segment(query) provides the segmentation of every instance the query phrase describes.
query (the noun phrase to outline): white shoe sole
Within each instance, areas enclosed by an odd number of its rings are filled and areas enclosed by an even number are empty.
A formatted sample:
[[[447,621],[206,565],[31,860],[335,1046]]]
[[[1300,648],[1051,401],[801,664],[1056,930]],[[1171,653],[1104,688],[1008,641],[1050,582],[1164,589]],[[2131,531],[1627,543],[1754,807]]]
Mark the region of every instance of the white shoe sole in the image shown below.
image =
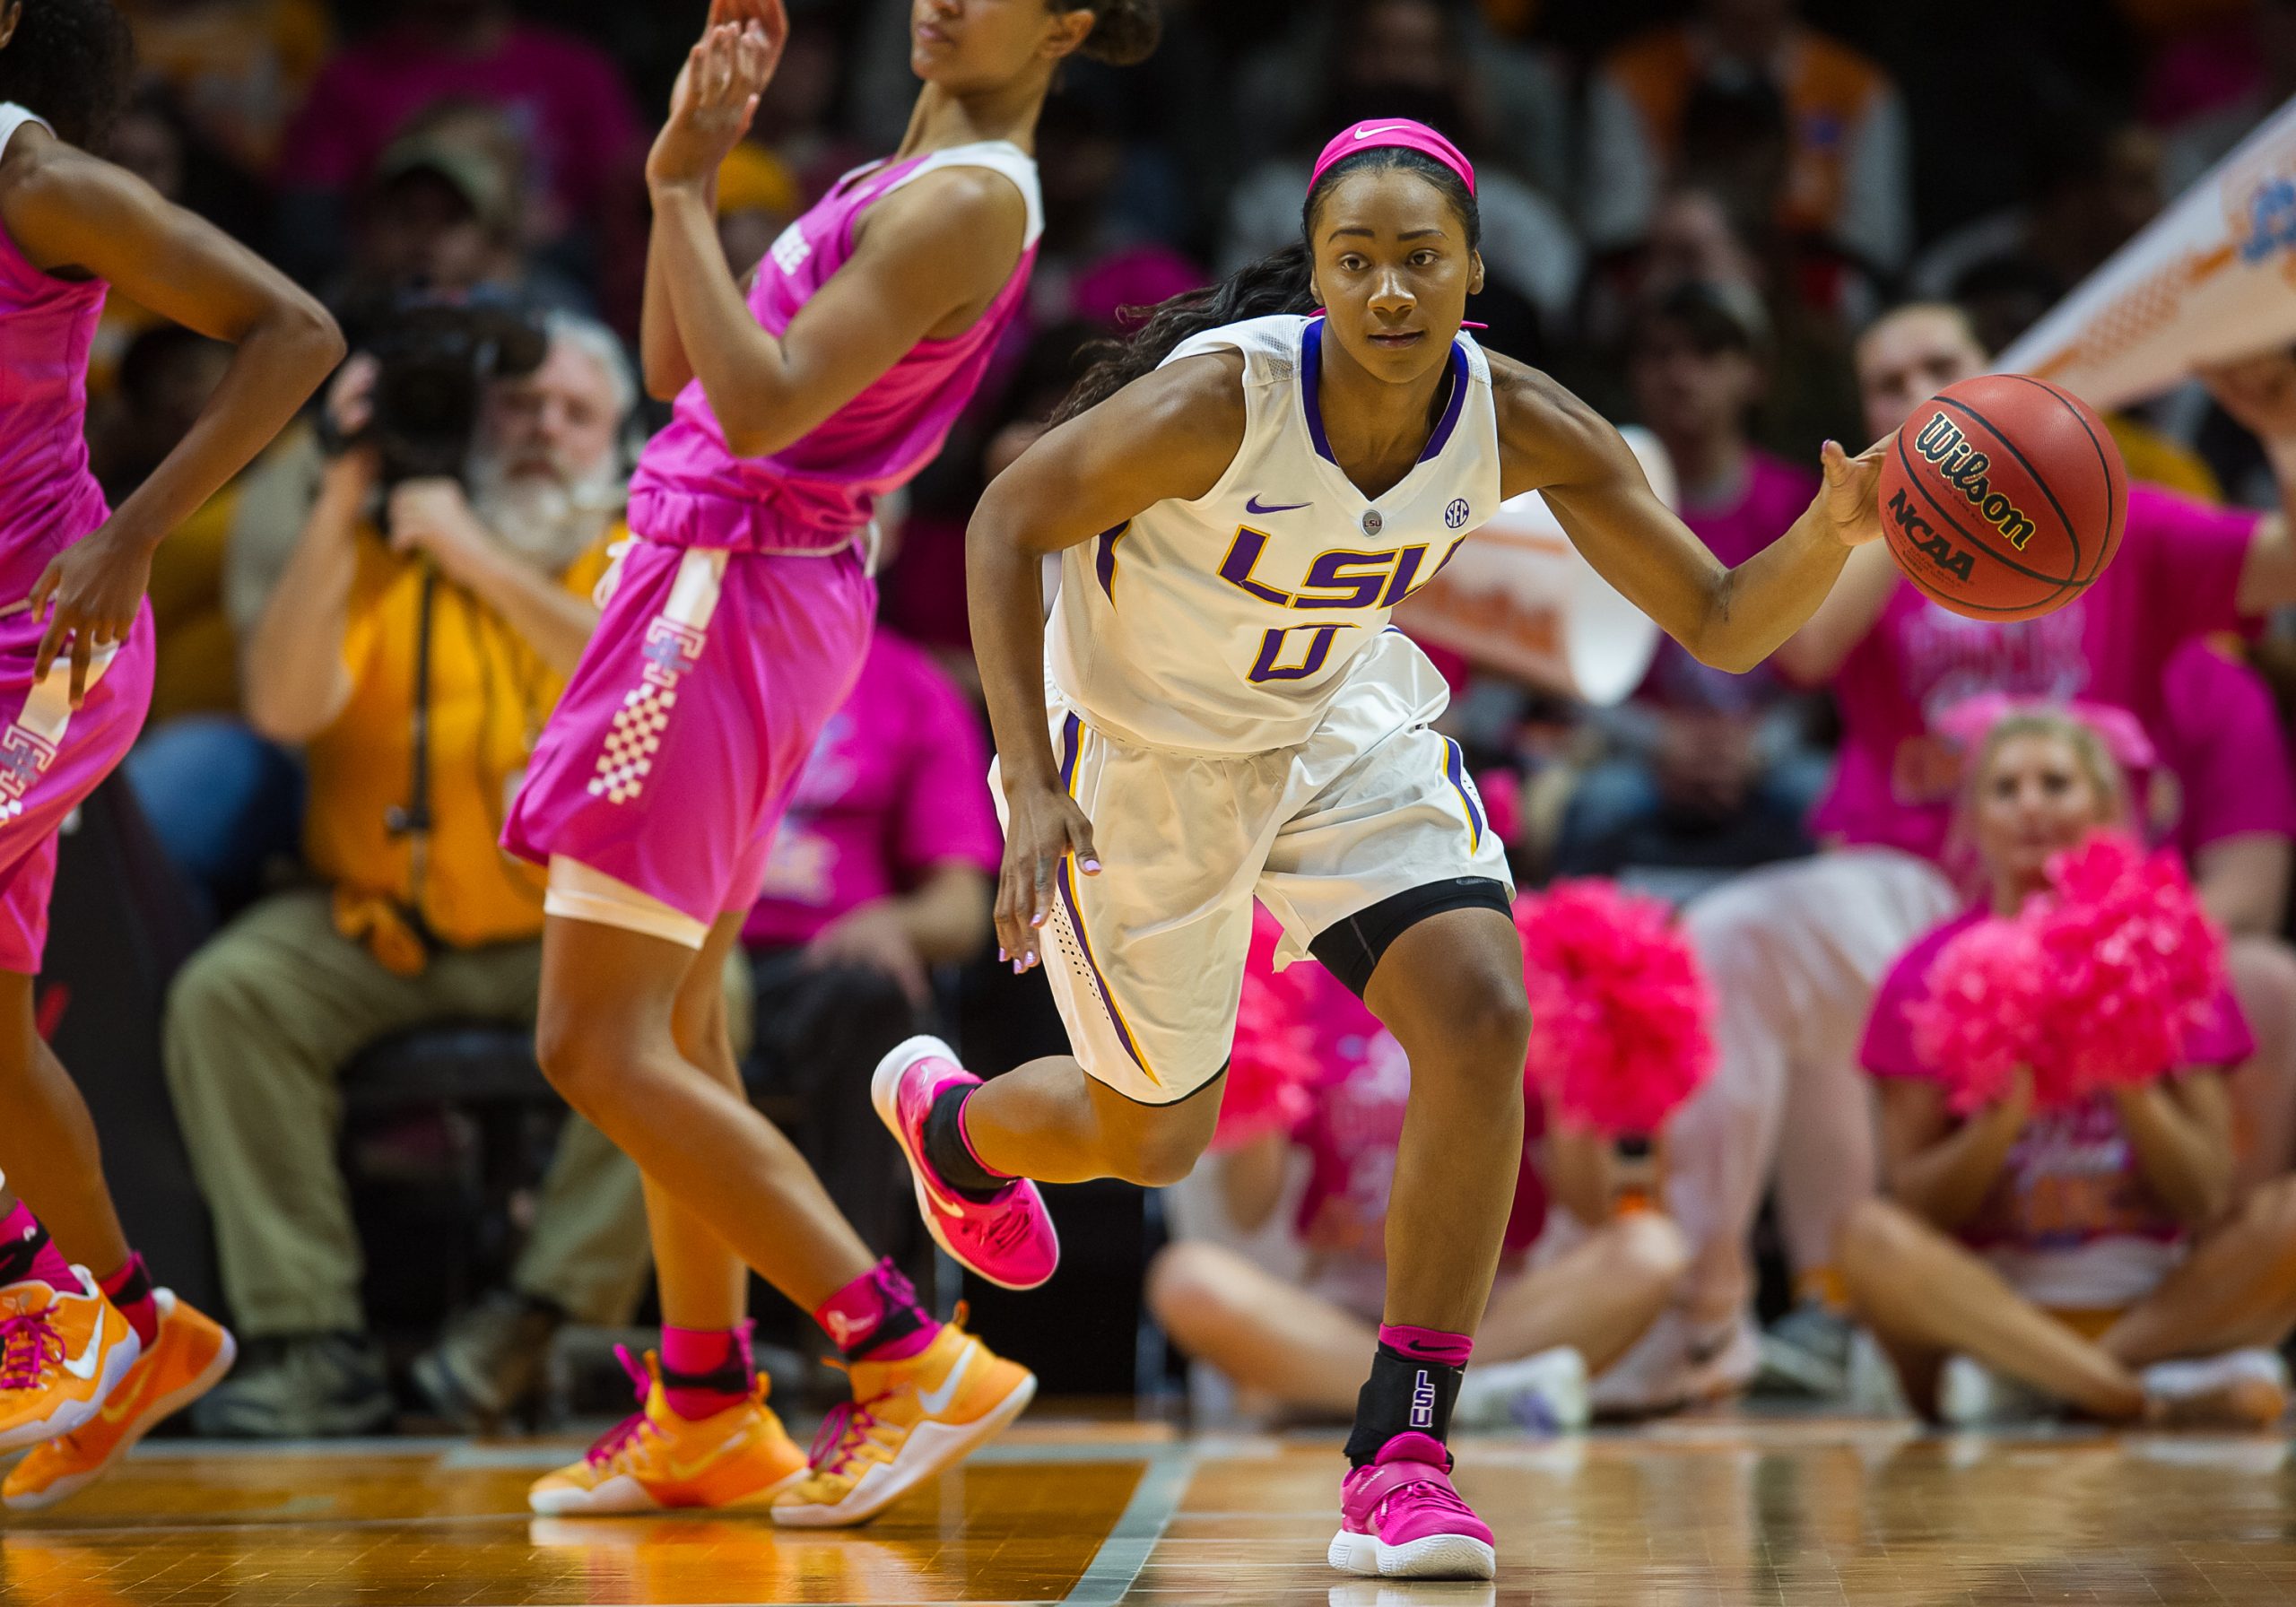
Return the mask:
[[[909,1168],[918,1210],[935,1244],[961,1265],[987,1281],[1010,1290],[1023,1290],[1039,1287],[1052,1275],[1027,1282],[1013,1282],[985,1270],[964,1255],[946,1238],[942,1226],[943,1212],[935,1203],[926,1181],[926,1164],[912,1149],[898,1116],[897,1096],[900,1082],[909,1068],[923,1058],[938,1056],[961,1064],[952,1047],[937,1038],[923,1034],[899,1044],[881,1060],[872,1076],[872,1102],[882,1122],[893,1137]],[[1058,1257],[1057,1234],[1048,1216],[1046,1227],[1052,1238],[1053,1263],[1057,1271]]]
[[[529,1511],[548,1517],[639,1516],[670,1511],[691,1512],[753,1510],[765,1507],[805,1480],[811,1469],[801,1467],[769,1487],[732,1502],[711,1506],[668,1507],[654,1498],[636,1479],[620,1474],[590,1490],[570,1489],[545,1492],[529,1491]]]
[[[99,1388],[88,1401],[66,1403],[42,1421],[25,1423],[0,1437],[0,1455],[23,1449],[73,1432],[92,1419],[142,1354],[141,1341],[131,1328],[125,1337],[106,1353]]]
[[[39,1492],[5,1498],[4,1506],[12,1511],[37,1511],[62,1502],[101,1478],[155,1427],[204,1395],[229,1373],[237,1357],[236,1339],[226,1329],[222,1348],[205,1369],[163,1398],[145,1415],[141,1424],[125,1435],[105,1460],[79,1474],[60,1481]],[[173,1309],[172,1291],[160,1290],[156,1293],[165,1301],[163,1311]]]
[[[913,1429],[892,1463],[874,1465],[844,1501],[835,1504],[777,1505],[771,1515],[778,1525],[800,1528],[845,1527],[865,1523],[921,1484],[957,1463],[993,1438],[1017,1418],[1033,1398],[1038,1384],[1031,1373],[993,1411],[969,1425],[953,1425],[926,1421]]]
[[[1375,1536],[1342,1531],[1335,1536],[1326,1555],[1332,1568],[1356,1575],[1378,1577],[1487,1581],[1495,1578],[1495,1550],[1465,1535],[1432,1535],[1398,1546],[1387,1546]]]

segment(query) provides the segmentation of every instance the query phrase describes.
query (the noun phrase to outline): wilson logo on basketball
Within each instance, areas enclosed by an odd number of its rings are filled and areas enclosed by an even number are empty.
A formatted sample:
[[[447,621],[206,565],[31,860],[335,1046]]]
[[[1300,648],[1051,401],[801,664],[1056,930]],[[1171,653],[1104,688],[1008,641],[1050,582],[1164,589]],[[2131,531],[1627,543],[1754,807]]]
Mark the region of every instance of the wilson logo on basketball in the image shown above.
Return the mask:
[[[2018,551],[2022,552],[2035,533],[2036,524],[2001,492],[1990,489],[1987,473],[1991,462],[1987,454],[1975,450],[1952,419],[1941,410],[1925,425],[1914,445],[1924,458],[1939,468],[1942,478],[1953,487]]]

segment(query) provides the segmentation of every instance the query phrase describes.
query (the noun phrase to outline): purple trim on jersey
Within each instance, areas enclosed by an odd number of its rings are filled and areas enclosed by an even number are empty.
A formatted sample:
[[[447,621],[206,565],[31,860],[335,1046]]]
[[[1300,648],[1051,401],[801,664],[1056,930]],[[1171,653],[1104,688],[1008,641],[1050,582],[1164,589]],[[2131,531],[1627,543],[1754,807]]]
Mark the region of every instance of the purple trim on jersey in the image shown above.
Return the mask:
[[[1458,794],[1470,821],[1473,847],[1478,850],[1484,828],[1483,817],[1465,783],[1463,753],[1457,742],[1446,737],[1446,775]]]
[[[1465,349],[1455,340],[1451,347],[1450,395],[1443,415],[1418,461],[1423,463],[1438,456],[1451,437],[1462,414],[1469,383],[1469,369]]]
[[[1320,410],[1319,383],[1322,362],[1319,339],[1326,321],[1321,318],[1314,318],[1303,329],[1300,369],[1303,408],[1312,443],[1319,455],[1337,466],[1337,461],[1330,447]]]
[[[1127,1055],[1154,1083],[1162,1084],[1143,1057],[1117,1004],[1111,990],[1096,960],[1072,886],[1074,857],[1071,855],[1055,879],[1070,924],[1108,1015]],[[1073,712],[1066,716],[1062,733],[1061,779],[1064,790],[1074,797],[1074,777],[1081,754],[1082,719]]]
[[[1339,466],[1331,448],[1320,409],[1319,385],[1322,363],[1320,334],[1326,319],[1315,317],[1304,327],[1300,361],[1301,401],[1311,441],[1319,456]],[[1443,413],[1417,461],[1424,464],[1439,456],[1452,437],[1463,412],[1470,378],[1468,360],[1465,348],[1455,339],[1450,352],[1450,394]]]
[[[1096,578],[1112,605],[1114,601],[1112,585],[1117,565],[1116,545],[1128,530],[1131,521],[1127,521],[1100,534],[1097,539],[1098,548],[1095,562]]]

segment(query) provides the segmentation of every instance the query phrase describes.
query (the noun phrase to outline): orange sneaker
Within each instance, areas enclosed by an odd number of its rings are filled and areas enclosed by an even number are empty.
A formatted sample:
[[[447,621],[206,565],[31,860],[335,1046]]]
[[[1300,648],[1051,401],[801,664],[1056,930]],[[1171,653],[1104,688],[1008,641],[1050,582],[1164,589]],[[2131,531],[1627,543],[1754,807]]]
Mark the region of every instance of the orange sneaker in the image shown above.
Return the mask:
[[[67,1498],[98,1479],[160,1422],[205,1394],[230,1371],[237,1352],[234,1338],[219,1324],[161,1288],[153,1294],[161,1319],[157,1338],[90,1420],[75,1429],[40,1445],[17,1464],[0,1487],[0,1503],[12,1510],[38,1510]]]
[[[41,1279],[30,1278],[0,1288],[0,1455],[74,1431],[95,1414],[136,1360],[142,1349],[133,1328],[108,1299],[85,1269],[74,1266],[80,1287],[57,1290]]]
[[[857,1361],[849,1366],[855,1400],[831,1415],[816,1440],[811,1476],[773,1506],[775,1522],[797,1527],[829,1527],[861,1524],[995,1437],[1023,1410],[1035,1393],[1037,1380],[1026,1368],[1000,1358],[952,1321],[918,1356],[896,1361]]]
[[[727,1509],[764,1507],[806,1476],[807,1460],[766,1403],[770,1382],[761,1374],[753,1398],[708,1418],[686,1420],[669,1408],[660,1380],[658,1359],[648,1351],[642,1368],[617,1348],[639,1390],[641,1410],[602,1438],[579,1462],[544,1476],[529,1489],[532,1511],[552,1516],[643,1512],[682,1507]]]

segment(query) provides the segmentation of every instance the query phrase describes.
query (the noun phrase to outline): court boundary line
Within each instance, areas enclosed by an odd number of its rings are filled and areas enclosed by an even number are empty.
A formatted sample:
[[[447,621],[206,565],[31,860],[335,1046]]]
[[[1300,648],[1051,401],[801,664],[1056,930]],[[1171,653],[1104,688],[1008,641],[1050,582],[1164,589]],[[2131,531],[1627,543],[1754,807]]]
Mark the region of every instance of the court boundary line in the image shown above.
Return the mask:
[[[1062,1607],[1115,1607],[1127,1595],[1172,1521],[1196,1471],[1197,1459],[1192,1447],[1176,1444],[1152,1447],[1146,1457],[1142,1476],[1130,1499],[1068,1594],[1060,1599]]]

